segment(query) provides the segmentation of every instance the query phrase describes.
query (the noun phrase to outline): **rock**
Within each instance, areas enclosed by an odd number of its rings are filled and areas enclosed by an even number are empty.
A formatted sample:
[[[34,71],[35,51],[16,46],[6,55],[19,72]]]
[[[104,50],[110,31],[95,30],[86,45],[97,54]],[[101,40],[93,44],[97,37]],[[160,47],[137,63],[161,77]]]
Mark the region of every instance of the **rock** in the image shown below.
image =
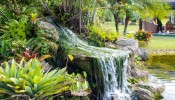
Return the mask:
[[[36,23],[38,27],[38,28],[43,29],[46,33],[46,34],[50,35],[54,40],[55,38],[55,41],[58,41],[59,37],[58,31],[57,30],[55,26],[48,22],[41,20],[38,19],[36,22]]]
[[[84,71],[87,72],[87,77],[88,75],[87,79],[92,87],[93,84],[94,88],[92,88],[92,90],[94,94],[94,95],[99,96],[99,91],[102,91],[103,87],[104,89],[103,84],[103,77],[101,67],[98,62],[98,59],[92,57],[88,57],[84,55],[77,55],[79,56],[74,55],[74,60],[68,63],[72,66],[67,69],[75,72],[80,72]]]
[[[124,39],[120,40],[115,43],[117,45],[115,46],[122,50],[130,50],[134,53],[136,53],[136,52],[138,48],[138,42],[134,39],[130,38],[128,39]]]
[[[133,100],[156,100],[161,98],[162,97],[161,93],[165,90],[164,86],[162,84],[150,83],[141,82],[134,84],[133,87],[135,89],[132,94],[132,98],[135,98]],[[146,93],[146,99],[141,98],[139,97],[143,97],[143,93],[145,95]],[[152,95],[148,95],[148,92],[145,91],[149,91]],[[144,92],[142,93],[138,92],[140,91]],[[145,92],[142,91],[143,89],[144,91]],[[149,96],[149,99],[148,98]]]
[[[152,100],[153,96],[153,93],[152,95],[151,91],[148,90],[143,88],[136,88],[132,93],[131,97],[132,99],[133,100]]]
[[[131,69],[130,73],[132,77],[139,78],[144,77],[148,77],[149,73],[148,71],[141,70],[135,69]]]
[[[144,61],[148,60],[149,56],[149,53],[147,49],[145,48],[139,48],[137,52],[137,55],[142,59],[140,60]]]
[[[162,84],[150,83],[146,83],[140,82],[142,83],[135,84],[135,86],[143,88],[148,90],[152,92],[152,93],[158,95],[156,94],[161,94],[165,89],[165,88]]]

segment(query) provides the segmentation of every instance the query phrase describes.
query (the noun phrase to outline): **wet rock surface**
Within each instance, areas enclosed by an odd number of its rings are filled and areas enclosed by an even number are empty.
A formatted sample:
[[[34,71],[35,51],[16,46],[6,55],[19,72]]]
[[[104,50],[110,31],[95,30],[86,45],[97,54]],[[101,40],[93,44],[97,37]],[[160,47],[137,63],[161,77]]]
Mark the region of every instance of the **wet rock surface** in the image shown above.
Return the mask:
[[[147,71],[135,69],[132,69],[130,72],[131,76],[137,78],[143,77],[147,77],[148,79],[149,72]]]
[[[149,56],[149,53],[147,49],[145,48],[139,48],[137,52],[137,55],[142,59],[140,60],[144,61],[148,60]]]
[[[131,96],[132,98],[132,100],[152,100],[160,97],[162,92],[165,90],[164,86],[161,84],[151,83],[139,82],[141,83],[137,83],[133,85],[134,90],[133,91]]]
[[[132,96],[132,100],[152,100],[153,95],[149,90],[142,88],[136,88],[132,93],[131,98]]]

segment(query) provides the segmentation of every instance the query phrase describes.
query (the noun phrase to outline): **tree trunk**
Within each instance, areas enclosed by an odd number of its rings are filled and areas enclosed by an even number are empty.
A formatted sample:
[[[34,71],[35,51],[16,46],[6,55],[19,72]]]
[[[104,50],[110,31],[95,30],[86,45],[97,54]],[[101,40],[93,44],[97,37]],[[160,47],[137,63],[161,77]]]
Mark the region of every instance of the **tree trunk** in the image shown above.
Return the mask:
[[[116,32],[120,33],[119,32],[119,27],[118,23],[119,19],[118,16],[119,18],[118,13],[114,13],[116,12],[112,13],[114,14],[115,24],[116,28]]]
[[[129,24],[129,17],[127,13],[126,15],[124,28],[124,33],[123,31],[124,35],[125,36],[127,32],[128,22]]]
[[[92,17],[92,23],[94,26],[95,20],[95,18],[97,10],[97,0],[94,0],[94,9]]]
[[[122,18],[122,24],[123,26],[125,22],[125,18]]]
[[[79,8],[80,6],[79,12],[80,12],[79,17],[79,34],[81,34],[81,27],[82,19],[81,21],[82,9],[81,5],[82,6],[81,2],[82,4],[81,0],[79,0]]]
[[[143,24],[142,26],[143,22],[141,18],[139,20],[139,30],[142,30],[143,28]]]

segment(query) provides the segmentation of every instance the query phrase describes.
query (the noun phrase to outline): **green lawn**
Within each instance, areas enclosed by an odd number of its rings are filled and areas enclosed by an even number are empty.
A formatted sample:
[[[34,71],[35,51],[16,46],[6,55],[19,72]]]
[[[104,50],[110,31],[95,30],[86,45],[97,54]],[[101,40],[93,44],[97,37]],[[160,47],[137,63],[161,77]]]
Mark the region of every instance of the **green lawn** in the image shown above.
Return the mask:
[[[104,22],[106,23],[102,25],[103,28],[111,30],[115,32],[116,32],[115,25],[115,23],[113,22]],[[139,26],[137,25],[129,25],[127,31],[128,32],[134,32],[138,30],[139,28]],[[124,30],[124,25],[119,25],[119,31],[120,35],[122,35]]]
[[[175,37],[171,37],[159,36],[154,36],[151,41],[148,45],[147,49],[148,48],[150,50],[175,50]]]
[[[160,36],[154,36],[151,40],[151,41],[147,47],[149,50],[175,50],[175,37],[172,37],[168,36],[170,37]],[[103,28],[108,29],[109,29],[115,32],[115,26],[114,22],[104,22],[106,23],[102,25]],[[138,30],[138,25],[129,25],[128,28],[128,32],[133,32]],[[119,32],[121,36],[123,33],[124,25],[119,25]]]

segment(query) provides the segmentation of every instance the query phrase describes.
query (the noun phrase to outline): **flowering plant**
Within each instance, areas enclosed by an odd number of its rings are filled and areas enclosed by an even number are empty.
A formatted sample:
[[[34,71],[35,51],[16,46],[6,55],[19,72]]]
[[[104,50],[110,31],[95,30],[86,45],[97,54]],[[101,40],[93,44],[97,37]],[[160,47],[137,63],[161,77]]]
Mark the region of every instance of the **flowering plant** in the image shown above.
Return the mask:
[[[135,39],[136,39],[140,41],[147,41],[145,42],[150,41],[150,39],[152,36],[152,32],[150,32],[152,31],[148,32],[142,30],[138,30],[135,35]]]

